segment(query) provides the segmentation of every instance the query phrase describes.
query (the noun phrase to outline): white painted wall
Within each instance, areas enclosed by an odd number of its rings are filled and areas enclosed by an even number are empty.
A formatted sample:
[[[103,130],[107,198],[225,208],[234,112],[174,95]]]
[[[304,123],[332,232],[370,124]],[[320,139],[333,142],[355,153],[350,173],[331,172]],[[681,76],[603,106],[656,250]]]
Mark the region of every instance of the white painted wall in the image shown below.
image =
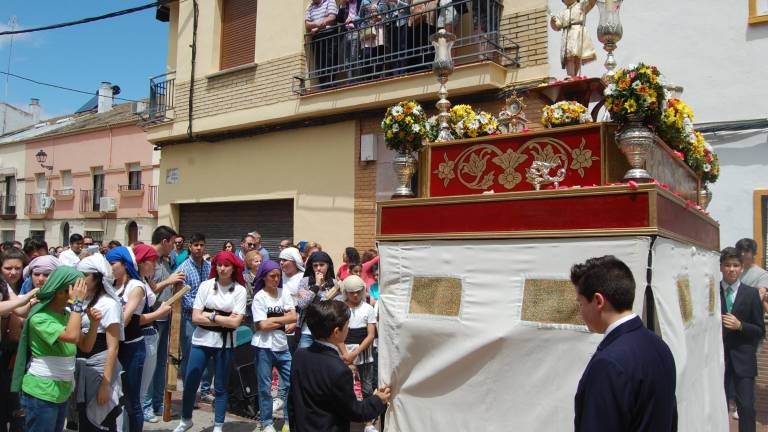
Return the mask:
[[[768,24],[749,26],[747,2],[710,1],[698,3],[656,0],[624,1],[621,12],[624,35],[614,54],[619,67],[642,61],[657,66],[670,81],[685,88],[682,98],[696,111],[695,123],[768,118]],[[768,187],[768,130],[735,133],[721,133],[706,136],[720,158],[722,168],[720,179],[712,188],[714,197],[709,209],[713,217],[721,222],[721,246],[731,246],[740,238],[753,236],[752,190]],[[600,13],[597,7],[588,15],[587,24],[599,58],[584,67],[581,75],[602,76],[606,54],[595,35]],[[561,33],[550,29],[548,38],[550,75],[562,79],[566,72],[560,68],[559,54]],[[560,0],[548,0],[549,11],[556,14],[565,7]]]

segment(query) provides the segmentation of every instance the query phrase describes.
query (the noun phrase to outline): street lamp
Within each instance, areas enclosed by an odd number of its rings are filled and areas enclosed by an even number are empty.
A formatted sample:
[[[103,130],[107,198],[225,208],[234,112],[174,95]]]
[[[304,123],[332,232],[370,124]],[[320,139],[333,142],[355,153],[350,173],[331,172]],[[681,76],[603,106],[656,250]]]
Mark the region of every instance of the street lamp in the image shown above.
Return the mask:
[[[40,149],[36,154],[35,156],[37,161],[43,168],[48,170],[50,171],[54,170],[52,165],[45,165],[45,163],[47,159],[47,153],[42,149]]]

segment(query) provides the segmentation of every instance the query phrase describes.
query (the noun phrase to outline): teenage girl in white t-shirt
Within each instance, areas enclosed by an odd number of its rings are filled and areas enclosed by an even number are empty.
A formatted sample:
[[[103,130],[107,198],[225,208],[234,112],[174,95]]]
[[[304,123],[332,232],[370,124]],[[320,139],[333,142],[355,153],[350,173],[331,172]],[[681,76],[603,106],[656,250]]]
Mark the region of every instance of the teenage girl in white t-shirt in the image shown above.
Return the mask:
[[[215,370],[214,432],[221,432],[224,423],[228,400],[228,383],[235,344],[234,332],[241,323],[246,311],[247,294],[242,274],[244,267],[243,261],[229,251],[222,251],[213,258],[211,265],[211,278],[200,284],[193,306],[192,321],[197,327],[192,336],[190,353],[184,378],[184,386],[181,422],[173,432],[183,432],[193,427],[192,412],[202,374],[211,358],[213,358]]]

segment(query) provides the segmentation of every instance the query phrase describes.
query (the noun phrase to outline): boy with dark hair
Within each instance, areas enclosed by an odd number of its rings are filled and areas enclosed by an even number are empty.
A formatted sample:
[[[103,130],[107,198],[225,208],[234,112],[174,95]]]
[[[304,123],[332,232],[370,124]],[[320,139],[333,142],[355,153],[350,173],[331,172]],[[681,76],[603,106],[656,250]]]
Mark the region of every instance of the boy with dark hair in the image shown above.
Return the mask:
[[[765,334],[765,327],[763,319],[763,311],[758,290],[740,281],[740,277],[743,269],[742,254],[735,248],[729,247],[722,250],[720,257],[721,272],[723,277],[720,290],[725,360],[725,389],[727,399],[735,399],[739,420],[739,432],[756,431],[756,420],[754,392],[755,378],[757,374],[757,364],[756,353],[758,344]],[[734,395],[729,395],[731,387]]]
[[[357,401],[353,388],[353,376],[351,370],[342,360],[337,346],[345,341],[349,329],[350,309],[345,303],[333,300],[325,300],[309,305],[305,321],[316,340],[309,348],[297,350],[293,360],[288,407],[292,432],[343,432],[350,431],[350,421],[362,422],[375,418],[383,413],[392,393],[388,385],[375,390],[373,395],[361,401]]]
[[[69,243],[70,249],[66,250],[61,254],[59,258],[62,265],[66,265],[74,267],[80,260],[79,256],[83,249],[84,243],[84,239],[82,235],[76,233],[71,235],[69,239]]]
[[[666,343],[653,333],[645,328],[640,318],[632,312],[635,290],[635,282],[631,270],[619,259],[611,255],[589,259],[585,263],[574,265],[571,270],[571,281],[575,285],[582,318],[590,331],[606,334],[587,366],[578,385],[575,401],[575,431],[633,431],[664,432],[677,430],[677,413],[675,393],[676,379],[674,359]]]

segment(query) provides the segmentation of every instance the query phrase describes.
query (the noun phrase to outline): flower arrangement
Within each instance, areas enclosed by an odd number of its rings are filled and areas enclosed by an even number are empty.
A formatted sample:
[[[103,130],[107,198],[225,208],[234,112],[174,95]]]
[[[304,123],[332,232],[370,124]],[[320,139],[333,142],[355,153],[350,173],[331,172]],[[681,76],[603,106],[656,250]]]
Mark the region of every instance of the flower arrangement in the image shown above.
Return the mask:
[[[690,168],[701,176],[704,184],[715,182],[719,175],[719,162],[716,155],[701,133],[695,130],[693,126],[694,114],[692,108],[680,99],[671,99],[666,102],[666,106],[656,127],[657,133],[673,150],[676,156],[685,162]]]
[[[416,101],[410,100],[400,102],[393,106],[388,108],[384,119],[381,124],[381,127],[384,132],[386,145],[390,149],[402,153],[411,154],[422,148],[422,141],[427,135],[427,131],[425,127],[426,117],[423,109]]]
[[[494,116],[483,111],[476,114],[473,112],[461,119],[453,128],[454,132],[461,138],[473,138],[481,136],[492,135],[498,133],[498,122]]]
[[[541,123],[545,126],[550,128],[573,125],[592,122],[586,107],[579,103],[574,101],[562,101],[551,105],[545,106],[542,110],[542,118]]]
[[[655,66],[649,66],[641,63],[636,66],[631,64],[626,68],[616,70],[612,78],[612,83],[606,88],[604,93],[606,97],[605,106],[614,120],[620,123],[626,122],[630,116],[640,116],[647,125],[654,125],[658,124],[662,115],[662,109],[665,99],[665,92],[660,72]]]
[[[435,115],[428,118],[425,123],[426,135],[426,139],[431,142],[435,142],[436,141],[440,131],[438,117]]]

